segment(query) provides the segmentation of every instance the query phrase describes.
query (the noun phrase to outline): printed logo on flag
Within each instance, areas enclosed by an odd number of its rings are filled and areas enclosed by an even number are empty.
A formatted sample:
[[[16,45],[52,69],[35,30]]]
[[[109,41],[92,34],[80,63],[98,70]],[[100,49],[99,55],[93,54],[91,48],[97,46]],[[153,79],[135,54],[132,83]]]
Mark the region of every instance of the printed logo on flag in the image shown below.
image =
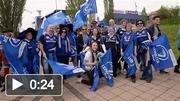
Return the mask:
[[[153,47],[154,55],[153,56],[155,61],[158,63],[159,63],[159,60],[164,61],[168,59],[169,58],[169,54],[167,49],[163,46],[161,45],[157,45],[154,49]]]
[[[113,73],[113,72],[112,68],[110,68],[108,67],[112,67],[112,62],[108,62],[106,63],[101,66],[104,71],[104,74],[105,78],[110,79],[108,80],[112,79]],[[109,68],[109,70],[107,69]]]

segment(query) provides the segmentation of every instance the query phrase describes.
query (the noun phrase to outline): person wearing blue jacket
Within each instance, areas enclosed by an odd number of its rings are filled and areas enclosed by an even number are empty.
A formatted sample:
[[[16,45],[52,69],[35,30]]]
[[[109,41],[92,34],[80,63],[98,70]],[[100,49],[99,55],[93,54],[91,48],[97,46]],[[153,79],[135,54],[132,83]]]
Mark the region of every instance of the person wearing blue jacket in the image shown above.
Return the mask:
[[[18,38],[21,39],[26,42],[27,42],[27,46],[28,50],[27,49],[28,54],[27,52],[28,58],[28,63],[26,65],[28,72],[28,73],[33,74],[37,74],[39,73],[38,66],[39,66],[38,63],[39,62],[38,59],[39,58],[38,55],[38,46],[37,42],[33,39],[33,35],[37,33],[36,32],[34,29],[30,28],[28,28],[28,29],[21,33],[20,34],[21,37]]]
[[[138,31],[136,33],[136,40],[138,56],[140,56],[140,59],[142,63],[143,67],[143,73],[141,79],[142,80],[146,80],[148,84],[149,83],[152,81],[153,78],[152,75],[152,69],[150,63],[150,57],[149,46],[147,46],[151,43],[151,39],[149,34],[147,30],[144,26],[145,24],[143,20],[138,20],[136,23],[136,25],[138,29]]]
[[[73,31],[73,25],[71,24],[67,24],[66,26],[67,34],[68,39],[69,38],[71,46],[71,58],[74,66],[77,66],[78,65],[77,56],[77,51],[76,40],[76,36]]]
[[[60,31],[57,36],[58,41],[57,52],[56,50],[57,58],[58,62],[63,63],[68,65],[69,64],[69,60],[71,53],[70,55],[71,50],[71,46],[70,41],[67,35],[67,31],[66,28],[62,28],[61,30],[60,28]]]
[[[125,31],[121,37],[120,47],[121,55],[122,57],[124,53],[128,46],[130,42],[130,41],[134,41],[132,39],[134,35],[134,33],[132,31],[132,24],[131,23],[127,23],[126,28],[126,33]],[[135,75],[131,75],[131,78],[132,82],[136,82],[136,76]],[[128,71],[127,68],[128,70],[128,65],[125,61],[124,63],[124,68],[127,72]],[[128,72],[126,75],[126,78],[128,78]]]

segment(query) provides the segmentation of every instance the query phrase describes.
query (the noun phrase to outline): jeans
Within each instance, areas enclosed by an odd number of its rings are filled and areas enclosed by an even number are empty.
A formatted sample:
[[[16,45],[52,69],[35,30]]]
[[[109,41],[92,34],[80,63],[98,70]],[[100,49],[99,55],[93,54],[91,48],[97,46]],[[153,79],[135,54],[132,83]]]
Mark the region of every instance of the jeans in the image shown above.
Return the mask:
[[[43,64],[43,68],[44,74],[51,74],[52,72],[52,70],[49,65],[48,66],[48,60],[50,60],[55,61],[57,61],[56,52],[52,52],[54,53],[46,53],[48,59],[47,60],[43,58],[42,60]]]
[[[72,58],[72,61],[74,66],[78,66],[78,59],[76,58],[78,58],[76,54],[75,56],[70,57]]]
[[[148,65],[146,67],[146,60],[147,58],[146,57],[147,51],[143,52],[140,56],[141,56],[142,66],[143,64],[143,70],[142,79],[147,80],[152,80],[153,78],[152,74],[152,70],[150,61],[148,61]]]

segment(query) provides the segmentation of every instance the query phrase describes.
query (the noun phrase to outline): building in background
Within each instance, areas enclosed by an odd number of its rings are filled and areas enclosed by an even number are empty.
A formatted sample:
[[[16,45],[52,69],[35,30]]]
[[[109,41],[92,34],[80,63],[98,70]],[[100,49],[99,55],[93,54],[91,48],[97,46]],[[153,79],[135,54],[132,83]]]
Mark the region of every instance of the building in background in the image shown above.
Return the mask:
[[[125,19],[132,23],[135,23],[139,18],[140,20],[141,15],[136,11],[132,11],[126,10],[127,11],[119,10],[114,10],[115,20],[117,22],[122,19]]]

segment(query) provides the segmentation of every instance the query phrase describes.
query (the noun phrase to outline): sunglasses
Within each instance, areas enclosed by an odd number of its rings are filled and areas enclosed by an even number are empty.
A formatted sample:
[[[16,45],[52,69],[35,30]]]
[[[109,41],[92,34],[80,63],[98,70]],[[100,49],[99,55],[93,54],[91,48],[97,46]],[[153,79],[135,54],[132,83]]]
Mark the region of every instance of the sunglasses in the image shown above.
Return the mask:
[[[100,28],[104,28],[104,26],[99,26]]]
[[[88,30],[86,29],[81,29],[84,30]]]
[[[144,23],[140,22],[138,23],[136,24],[138,25],[142,24]]]

